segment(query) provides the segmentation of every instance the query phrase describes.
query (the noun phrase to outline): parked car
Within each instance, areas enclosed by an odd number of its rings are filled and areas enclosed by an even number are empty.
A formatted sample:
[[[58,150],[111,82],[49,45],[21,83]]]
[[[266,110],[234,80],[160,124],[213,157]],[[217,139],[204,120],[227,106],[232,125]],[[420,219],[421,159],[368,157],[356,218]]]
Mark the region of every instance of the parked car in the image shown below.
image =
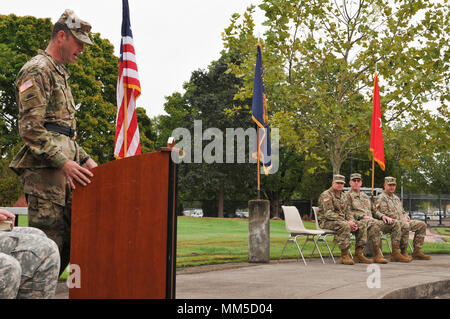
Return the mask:
[[[425,220],[427,214],[426,212],[418,211],[412,211],[410,217],[411,215],[411,219],[426,221]]]
[[[248,209],[236,209],[235,214],[237,217],[242,218],[248,218],[249,214]]]
[[[203,210],[201,209],[186,209],[188,210],[184,210],[183,213],[184,216],[197,217],[203,217]]]

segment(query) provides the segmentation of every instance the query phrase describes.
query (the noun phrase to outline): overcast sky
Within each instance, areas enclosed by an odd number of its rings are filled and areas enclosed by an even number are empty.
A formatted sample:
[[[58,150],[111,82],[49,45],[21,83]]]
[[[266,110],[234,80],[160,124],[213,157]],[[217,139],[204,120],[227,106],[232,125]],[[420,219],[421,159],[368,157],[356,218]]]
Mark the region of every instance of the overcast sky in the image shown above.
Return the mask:
[[[213,60],[218,59],[223,48],[221,34],[230,23],[230,18],[233,13],[243,13],[248,6],[252,4],[258,5],[260,0],[154,0],[150,1],[138,0],[129,0],[131,24],[136,52],[142,92],[137,104],[147,110],[147,115],[151,117],[161,114],[165,114],[163,107],[165,97],[176,91],[183,92],[182,84],[189,80],[192,71],[199,69],[205,69]],[[118,57],[121,37],[122,7],[122,0],[31,0],[9,1],[2,0],[0,6],[0,14],[8,14],[13,13],[19,16],[30,15],[40,18],[51,18],[52,23],[56,22],[65,9],[73,9],[80,18],[92,24],[92,32],[99,32],[102,38],[108,39],[115,46],[115,53]],[[260,13],[255,19],[262,22],[263,17]]]

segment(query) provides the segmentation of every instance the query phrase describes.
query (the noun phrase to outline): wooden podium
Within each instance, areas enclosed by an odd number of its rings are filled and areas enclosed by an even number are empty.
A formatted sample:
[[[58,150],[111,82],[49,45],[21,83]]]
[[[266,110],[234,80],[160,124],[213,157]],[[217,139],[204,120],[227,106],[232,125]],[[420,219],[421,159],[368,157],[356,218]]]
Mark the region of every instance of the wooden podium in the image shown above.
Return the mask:
[[[164,148],[157,152],[140,155],[110,162],[92,169],[94,176],[87,187],[77,186],[73,193],[71,236],[71,264],[78,265],[80,288],[69,288],[69,298],[175,298],[176,244],[176,165],[172,162],[170,148]]]

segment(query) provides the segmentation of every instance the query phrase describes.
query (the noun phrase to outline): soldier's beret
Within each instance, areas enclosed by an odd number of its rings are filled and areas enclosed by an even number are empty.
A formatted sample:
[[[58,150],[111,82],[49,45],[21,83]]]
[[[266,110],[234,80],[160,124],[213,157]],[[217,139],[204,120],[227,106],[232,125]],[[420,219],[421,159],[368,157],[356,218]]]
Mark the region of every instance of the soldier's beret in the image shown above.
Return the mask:
[[[87,22],[82,20],[76,15],[74,11],[70,9],[66,9],[59,19],[57,23],[65,24],[71,32],[75,38],[89,45],[93,44],[89,37],[89,33],[91,29],[91,25]]]

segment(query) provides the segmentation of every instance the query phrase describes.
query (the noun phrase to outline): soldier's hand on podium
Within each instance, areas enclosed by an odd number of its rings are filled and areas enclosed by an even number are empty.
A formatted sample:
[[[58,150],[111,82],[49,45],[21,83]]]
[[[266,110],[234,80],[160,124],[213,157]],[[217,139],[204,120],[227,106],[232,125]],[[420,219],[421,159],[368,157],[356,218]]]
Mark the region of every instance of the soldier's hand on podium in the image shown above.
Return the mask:
[[[85,168],[78,165],[75,161],[69,160],[63,165],[62,170],[64,174],[68,180],[70,185],[72,189],[75,189],[75,181],[79,183],[83,186],[85,186],[90,183],[90,179],[87,177],[92,177],[93,175],[89,170]]]
[[[96,162],[91,158],[89,158],[82,166],[82,167],[87,169],[91,169],[98,166]]]

